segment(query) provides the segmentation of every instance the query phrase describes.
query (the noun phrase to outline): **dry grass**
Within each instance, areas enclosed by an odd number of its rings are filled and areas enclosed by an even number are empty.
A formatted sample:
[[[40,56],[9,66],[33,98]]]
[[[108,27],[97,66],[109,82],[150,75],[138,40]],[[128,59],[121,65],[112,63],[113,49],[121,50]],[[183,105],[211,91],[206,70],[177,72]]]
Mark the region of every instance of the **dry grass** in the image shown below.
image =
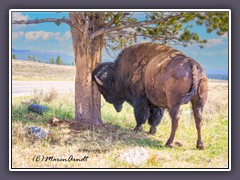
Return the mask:
[[[58,95],[58,91],[54,88],[50,88],[48,91],[44,92],[42,89],[40,90],[35,89],[33,92],[33,98],[36,102],[36,103],[40,104],[38,103],[45,102],[49,103],[51,102],[55,99],[56,99]]]
[[[169,136],[171,127],[170,118],[167,112],[165,114],[160,125],[158,127],[157,134],[153,136],[146,134],[149,129],[148,125],[144,125],[144,131],[136,133],[132,131],[135,125],[133,110],[129,104],[125,103],[121,113],[116,113],[111,105],[102,100],[102,116],[105,126],[97,127],[79,125],[70,119],[74,119],[74,94],[61,94],[49,103],[43,102],[49,109],[43,116],[27,112],[27,107],[20,104],[22,100],[30,97],[13,98],[12,123],[12,167],[15,168],[133,168],[137,167],[146,168],[228,168],[228,87],[227,83],[209,82],[209,97],[204,111],[203,120],[203,128],[202,132],[205,145],[205,151],[195,150],[197,135],[190,104],[185,105],[181,107],[180,122],[175,141],[181,142],[184,146],[171,149],[163,146]],[[122,152],[136,146],[145,147],[149,154],[149,159],[147,163],[137,166],[130,165],[116,161],[116,157]],[[54,133],[52,141],[36,140],[31,136],[26,133],[26,126],[38,126],[49,129]],[[76,162],[53,162],[49,161],[43,162],[34,162],[33,157],[37,155],[52,156],[59,158],[68,158],[71,154],[75,158],[81,159],[85,156],[89,156],[88,161]],[[47,121],[54,115],[63,121],[60,125],[52,127]]]
[[[68,80],[70,81],[75,79],[75,66],[55,65],[36,62],[19,60],[14,60],[13,58],[12,63],[12,80],[23,80],[21,81],[28,80],[48,80],[57,81],[59,80],[64,81]]]

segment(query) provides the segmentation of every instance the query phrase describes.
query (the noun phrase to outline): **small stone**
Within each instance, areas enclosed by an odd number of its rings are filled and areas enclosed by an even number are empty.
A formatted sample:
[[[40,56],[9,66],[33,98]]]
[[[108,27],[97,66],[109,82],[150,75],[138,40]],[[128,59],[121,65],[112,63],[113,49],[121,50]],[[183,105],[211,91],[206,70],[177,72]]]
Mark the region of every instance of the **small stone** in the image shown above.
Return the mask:
[[[32,104],[28,106],[28,111],[34,112],[39,114],[43,114],[43,112],[47,111],[47,107],[40,105],[36,104]]]
[[[52,139],[52,132],[50,130],[46,130],[46,129],[35,126],[31,127],[27,127],[27,129],[28,133],[37,137],[41,137],[40,138],[48,140]]]
[[[148,153],[146,149],[142,147],[133,147],[135,148],[130,148],[132,149],[125,151],[127,152],[124,152],[117,157],[117,160],[121,162],[124,162],[129,164],[136,165],[136,166],[145,164],[149,158],[149,157]]]
[[[60,122],[60,120],[56,117],[52,117],[49,121],[52,127],[53,126],[58,126]]]

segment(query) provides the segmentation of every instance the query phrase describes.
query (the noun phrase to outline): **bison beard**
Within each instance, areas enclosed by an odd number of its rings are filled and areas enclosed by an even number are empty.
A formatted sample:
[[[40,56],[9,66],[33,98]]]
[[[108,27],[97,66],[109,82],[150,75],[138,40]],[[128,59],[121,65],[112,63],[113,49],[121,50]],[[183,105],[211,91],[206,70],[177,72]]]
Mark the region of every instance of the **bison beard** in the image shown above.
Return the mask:
[[[154,43],[143,43],[137,45],[129,46],[122,51],[115,62],[109,62],[100,64],[92,73],[92,78],[97,84],[99,90],[107,102],[113,104],[117,112],[121,112],[122,105],[125,101],[132,105],[134,109],[134,113],[137,124],[135,130],[137,131],[142,129],[142,125],[148,120],[149,125],[151,125],[149,133],[154,134],[156,131],[156,127],[160,122],[166,108],[170,115],[172,122],[172,128],[170,136],[165,146],[171,147],[174,145],[173,141],[178,125],[179,118],[178,116],[180,105],[191,101],[198,135],[197,146],[198,149],[204,149],[204,147],[201,136],[201,124],[203,107],[207,98],[207,79],[205,73],[202,68],[197,62],[178,51],[168,46]]]

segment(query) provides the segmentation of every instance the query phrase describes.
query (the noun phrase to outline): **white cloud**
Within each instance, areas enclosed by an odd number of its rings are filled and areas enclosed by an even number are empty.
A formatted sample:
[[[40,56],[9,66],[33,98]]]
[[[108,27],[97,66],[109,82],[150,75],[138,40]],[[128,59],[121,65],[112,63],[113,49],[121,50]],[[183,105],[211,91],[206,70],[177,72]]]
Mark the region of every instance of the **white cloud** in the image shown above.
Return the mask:
[[[12,35],[12,39],[14,40],[24,36],[24,32],[22,31],[18,32],[13,32]]]
[[[70,31],[66,31],[65,34],[61,35],[60,33],[56,34],[55,39],[59,41],[59,42],[63,42],[66,41],[71,38],[71,34]]]
[[[227,32],[223,34],[222,37],[224,38],[228,38],[228,32]]]
[[[206,46],[209,47],[221,45],[226,43],[228,36],[228,32],[225,33],[221,36],[219,38],[215,38],[209,39],[208,38]]]
[[[28,20],[28,15],[24,15],[20,12],[13,12],[12,15],[12,21],[26,20]]]
[[[56,36],[60,36],[62,34],[60,32],[56,32],[55,35]]]
[[[12,21],[28,20],[29,18],[29,16],[27,15],[23,15],[22,12],[12,12]],[[27,24],[29,25],[23,24],[13,24],[12,27],[13,30],[16,30],[23,29],[27,27],[36,26],[33,24]]]
[[[208,39],[207,42],[206,46],[209,47],[216,46],[222,44],[224,44],[223,39],[224,38],[211,38],[213,39]]]
[[[59,32],[54,33],[54,32],[38,31],[31,31],[33,32],[29,32],[25,33],[25,36],[26,40],[40,40],[38,39],[46,40],[57,35],[59,35]]]
[[[227,55],[228,53],[228,48],[223,48],[225,49],[218,50],[206,51],[202,51],[201,54],[202,55],[207,57],[212,56],[217,57],[218,56]]]
[[[47,40],[51,38],[54,38],[61,43],[62,43],[66,41],[71,38],[71,32],[69,31],[67,31],[63,34],[62,34],[59,32],[54,32],[38,31],[33,31],[29,32],[26,32],[25,35],[25,39],[28,40],[32,41],[37,40]]]

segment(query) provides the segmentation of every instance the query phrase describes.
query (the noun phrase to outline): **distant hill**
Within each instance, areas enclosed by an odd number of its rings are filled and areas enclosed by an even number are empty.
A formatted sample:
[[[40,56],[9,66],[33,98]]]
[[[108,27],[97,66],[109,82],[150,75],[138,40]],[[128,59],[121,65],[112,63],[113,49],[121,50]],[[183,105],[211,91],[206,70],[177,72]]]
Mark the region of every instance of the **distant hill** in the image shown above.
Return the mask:
[[[24,81],[29,80],[36,81],[40,80],[53,81],[74,81],[75,77],[76,70],[75,66],[59,65],[54,64],[38,63],[40,62],[26,61],[13,59],[12,62],[12,80],[20,80]]]
[[[207,74],[207,77],[210,79],[225,80],[228,80],[228,74]]]
[[[49,62],[53,57],[56,61],[57,56],[60,56],[62,61],[63,61],[63,64],[67,65],[71,65],[74,61],[74,57],[63,53],[62,52],[52,51],[45,51],[27,50],[22,50],[12,49],[12,55],[15,54],[17,59],[26,60],[28,60],[28,56],[32,56],[31,57],[35,56],[37,61],[40,60],[45,63],[49,63]]]

